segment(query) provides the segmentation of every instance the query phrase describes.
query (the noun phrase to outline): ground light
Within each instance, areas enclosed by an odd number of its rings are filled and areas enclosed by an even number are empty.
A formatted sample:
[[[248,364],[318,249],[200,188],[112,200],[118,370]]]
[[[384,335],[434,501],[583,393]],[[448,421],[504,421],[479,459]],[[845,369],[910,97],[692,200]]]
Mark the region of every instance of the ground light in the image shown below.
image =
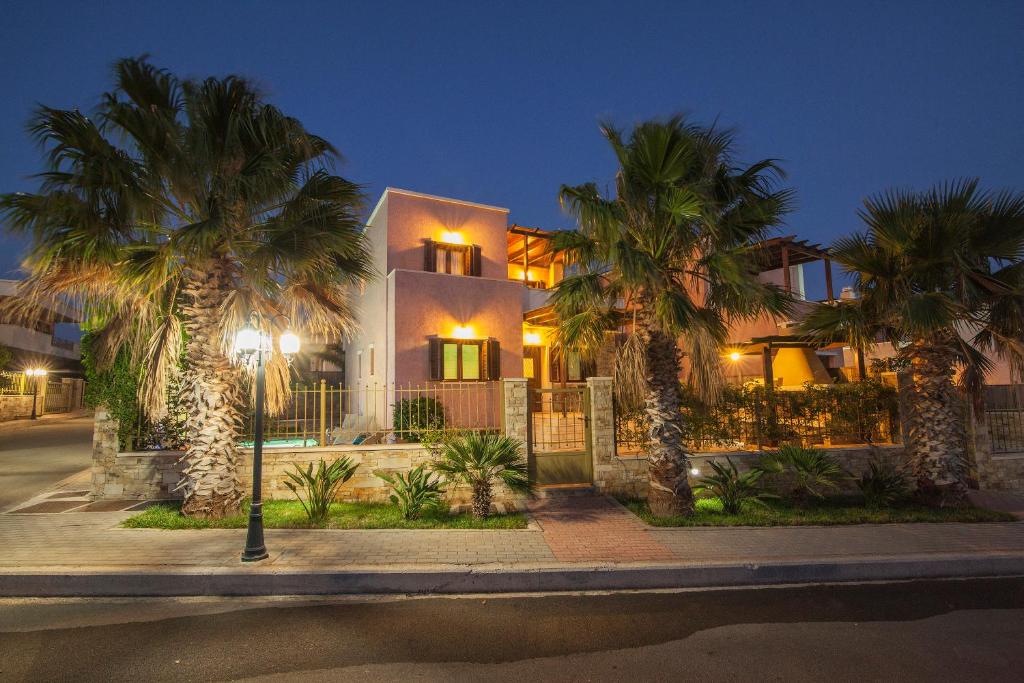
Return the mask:
[[[264,560],[269,556],[264,541],[261,486],[262,478],[263,422],[265,407],[265,363],[274,349],[270,334],[263,331],[262,318],[258,313],[252,313],[248,326],[238,331],[235,338],[234,353],[238,361],[255,370],[255,400],[252,495],[246,543],[241,559],[244,563]],[[300,338],[291,331],[286,331],[279,338],[279,350],[289,362],[300,349]]]
[[[39,382],[47,375],[47,370],[43,368],[29,368],[24,371],[32,385],[32,393],[33,399],[31,417],[32,420],[37,419],[37,398]]]

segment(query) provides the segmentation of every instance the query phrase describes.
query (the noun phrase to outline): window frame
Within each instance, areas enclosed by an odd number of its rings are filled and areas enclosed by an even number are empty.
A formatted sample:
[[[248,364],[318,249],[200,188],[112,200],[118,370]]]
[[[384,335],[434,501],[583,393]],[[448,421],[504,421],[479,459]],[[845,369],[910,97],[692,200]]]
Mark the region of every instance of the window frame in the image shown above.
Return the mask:
[[[481,382],[496,381],[499,377],[490,377],[496,372],[500,375],[500,346],[494,338],[472,339],[465,339],[442,337],[432,337],[431,341],[438,345],[437,376],[432,377],[430,381],[447,382]],[[478,356],[476,364],[477,368],[477,378],[466,378],[465,373],[463,348],[467,346],[476,347]],[[456,346],[457,377],[446,379],[444,361],[445,347],[450,344]],[[491,356],[496,353],[499,358],[496,366]],[[429,343],[428,350],[430,354],[434,353]]]

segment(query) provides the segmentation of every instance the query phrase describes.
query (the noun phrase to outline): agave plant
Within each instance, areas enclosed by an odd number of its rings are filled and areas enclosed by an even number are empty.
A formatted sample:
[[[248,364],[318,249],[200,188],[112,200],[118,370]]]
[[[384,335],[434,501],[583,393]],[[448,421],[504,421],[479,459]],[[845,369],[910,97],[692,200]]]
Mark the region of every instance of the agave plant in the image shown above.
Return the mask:
[[[475,517],[482,518],[487,517],[490,511],[493,485],[499,481],[514,492],[529,493],[533,488],[529,478],[526,460],[523,456],[520,441],[507,436],[490,433],[469,432],[444,442],[440,460],[434,464],[435,471],[444,474],[450,481],[468,484],[472,489],[472,512]]]
[[[909,486],[905,475],[890,461],[871,460],[867,469],[857,481],[857,486],[864,498],[866,506],[870,508],[880,508],[890,506],[906,497],[909,492]]]
[[[443,481],[435,473],[428,471],[425,463],[414,468],[404,475],[399,472],[393,473],[375,472],[376,476],[391,485],[393,492],[388,498],[401,509],[404,519],[418,519],[424,510],[438,506],[445,489]]]
[[[721,503],[725,514],[739,514],[744,504],[749,503],[763,505],[766,499],[777,497],[761,488],[759,482],[763,473],[755,468],[741,473],[729,457],[724,464],[713,460],[708,463],[714,473],[701,479],[694,488],[695,492],[717,498]]]
[[[332,504],[340,487],[353,476],[358,466],[346,457],[341,457],[329,465],[321,458],[315,470],[312,462],[304,470],[299,464],[294,464],[294,470],[285,472],[287,478],[284,482],[301,503],[310,521],[317,526],[322,525],[327,519]]]
[[[848,476],[833,456],[822,450],[787,445],[774,452],[764,454],[755,465],[755,469],[766,475],[787,475],[791,490],[791,496],[798,502],[805,502],[810,497],[823,498],[826,492],[837,491],[842,480]]]

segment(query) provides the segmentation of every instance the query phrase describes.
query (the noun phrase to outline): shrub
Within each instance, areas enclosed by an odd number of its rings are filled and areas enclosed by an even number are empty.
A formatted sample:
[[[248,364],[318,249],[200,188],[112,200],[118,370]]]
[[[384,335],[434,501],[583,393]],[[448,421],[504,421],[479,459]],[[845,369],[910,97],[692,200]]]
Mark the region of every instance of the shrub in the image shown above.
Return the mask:
[[[526,460],[522,455],[520,441],[507,436],[491,433],[469,432],[444,442],[441,458],[435,465],[435,471],[442,473],[451,481],[465,483],[471,486],[473,493],[472,512],[475,517],[484,518],[489,514],[493,484],[500,481],[513,491],[527,493],[533,489],[529,478]]]
[[[296,496],[302,505],[310,521],[319,526],[327,520],[331,505],[340,487],[354,475],[357,467],[348,457],[341,457],[329,465],[321,458],[315,473],[312,462],[304,469],[298,464],[293,463],[294,471],[285,471],[288,478],[284,483]]]
[[[810,497],[823,498],[825,492],[838,490],[839,484],[847,475],[831,455],[825,451],[794,446],[783,446],[778,451],[766,454],[760,458],[754,469],[768,475],[786,475],[792,498],[797,502],[804,502]]]
[[[758,485],[763,472],[758,469],[752,469],[746,472],[740,472],[730,458],[726,457],[726,465],[712,460],[709,464],[715,474],[704,477],[694,488],[694,492],[706,494],[720,500],[724,514],[739,514],[745,502],[764,505],[764,499],[776,497],[764,491]]]
[[[873,509],[888,507],[906,497],[910,491],[905,475],[890,462],[874,460],[869,463],[869,468],[857,481],[857,485],[864,498],[866,506]]]
[[[427,433],[443,430],[445,423],[445,414],[443,406],[436,398],[421,396],[420,397],[403,399],[395,404],[393,416],[393,430],[404,439],[417,442],[422,440]]]
[[[438,507],[441,502],[441,496],[444,491],[443,483],[439,476],[426,470],[426,464],[421,464],[404,475],[400,473],[389,474],[382,472],[375,472],[376,476],[389,484],[392,488],[393,492],[389,497],[392,503],[398,505],[405,519],[418,519],[424,510]]]

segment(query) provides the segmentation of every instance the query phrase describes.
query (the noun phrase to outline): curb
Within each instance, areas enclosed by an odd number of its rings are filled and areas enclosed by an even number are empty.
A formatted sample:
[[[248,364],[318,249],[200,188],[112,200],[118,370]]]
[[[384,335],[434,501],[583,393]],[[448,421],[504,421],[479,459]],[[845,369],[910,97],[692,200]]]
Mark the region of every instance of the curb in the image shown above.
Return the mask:
[[[347,594],[444,594],[667,589],[908,580],[912,579],[971,578],[1024,575],[1024,554],[1006,554],[926,556],[928,557],[750,564],[680,565],[492,570],[462,568],[397,571],[242,571],[232,568],[183,572],[139,571],[111,572],[40,571],[8,572],[0,574],[0,597],[135,597],[318,595]]]

